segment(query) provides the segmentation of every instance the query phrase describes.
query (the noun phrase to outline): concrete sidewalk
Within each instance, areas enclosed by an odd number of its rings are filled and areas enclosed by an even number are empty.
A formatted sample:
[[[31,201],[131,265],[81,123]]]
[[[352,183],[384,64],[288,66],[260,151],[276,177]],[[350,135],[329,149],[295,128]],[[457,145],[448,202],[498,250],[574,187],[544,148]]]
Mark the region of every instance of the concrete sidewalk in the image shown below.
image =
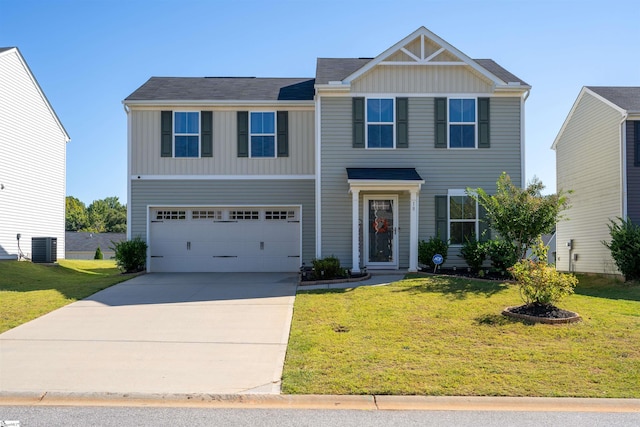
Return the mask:
[[[297,275],[292,274],[191,273],[187,274],[151,274],[140,276],[95,294],[87,299],[71,304],[0,335],[0,394],[5,396],[26,393],[44,394],[49,393],[212,393],[217,394],[278,393],[290,327],[296,288]]]

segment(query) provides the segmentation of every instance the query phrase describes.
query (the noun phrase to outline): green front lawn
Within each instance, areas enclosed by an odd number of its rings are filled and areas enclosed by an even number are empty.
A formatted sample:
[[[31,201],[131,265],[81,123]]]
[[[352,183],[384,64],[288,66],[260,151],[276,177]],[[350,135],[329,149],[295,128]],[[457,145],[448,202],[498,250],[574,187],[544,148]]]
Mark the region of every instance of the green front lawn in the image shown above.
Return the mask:
[[[43,315],[77,300],[82,299],[98,291],[132,277],[121,275],[113,260],[60,260],[58,265],[45,265],[14,261],[0,261],[0,333]]]
[[[300,394],[368,394],[447,395],[624,397],[640,398],[640,286],[624,284],[596,276],[581,276],[576,294],[563,300],[558,306],[582,314],[583,322],[566,325],[535,325],[503,317],[500,313],[504,307],[522,304],[516,285],[440,277],[413,277],[386,286],[342,290],[301,292],[296,297],[292,327],[283,376],[282,392]]]

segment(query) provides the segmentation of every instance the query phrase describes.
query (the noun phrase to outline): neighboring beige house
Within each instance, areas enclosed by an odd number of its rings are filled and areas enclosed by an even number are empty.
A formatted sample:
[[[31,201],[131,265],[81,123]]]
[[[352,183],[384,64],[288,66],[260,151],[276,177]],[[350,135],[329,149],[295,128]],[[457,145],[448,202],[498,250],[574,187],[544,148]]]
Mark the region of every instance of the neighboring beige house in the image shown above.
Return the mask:
[[[437,235],[452,242],[447,265],[465,264],[457,255],[464,238],[481,234],[484,225],[477,204],[464,192],[467,187],[482,187],[491,191],[503,170],[518,184],[524,181],[524,133],[525,105],[531,86],[490,59],[473,59],[422,26],[373,58],[317,58],[315,78],[152,77],[124,100],[128,123],[128,237],[141,236],[149,245],[148,271],[295,271],[314,259],[333,255],[354,272],[366,269],[418,270],[418,241]]]
[[[66,147],[69,137],[17,47],[0,48],[0,259],[16,259],[22,254],[27,257],[31,257],[32,237],[52,237],[57,239],[57,258],[64,258],[65,248],[65,211]]]
[[[608,225],[611,220],[628,217],[636,223],[640,223],[640,87],[588,87],[583,87],[556,138],[552,147],[556,152],[557,188],[565,191],[573,190],[570,199],[572,207],[566,213],[567,219],[559,222],[557,226],[557,269],[563,271],[615,274],[619,273],[610,255],[610,251],[601,242],[610,240]]]

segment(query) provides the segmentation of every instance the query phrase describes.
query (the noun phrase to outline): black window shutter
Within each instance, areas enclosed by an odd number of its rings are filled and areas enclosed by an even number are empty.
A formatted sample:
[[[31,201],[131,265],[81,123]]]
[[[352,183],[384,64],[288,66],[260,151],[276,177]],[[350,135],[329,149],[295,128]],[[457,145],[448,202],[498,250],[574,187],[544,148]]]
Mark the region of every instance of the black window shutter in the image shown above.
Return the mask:
[[[361,97],[356,97],[358,98],[353,98],[352,103],[353,132],[353,148],[365,148],[365,100]]]
[[[449,240],[448,239],[448,211],[447,206],[448,200],[448,196],[444,195],[435,195],[435,212],[436,236],[445,241]]]
[[[479,235],[478,240],[482,242],[490,241],[491,237],[491,231],[487,222],[486,218],[487,214],[486,209],[482,205],[478,203],[479,223]]]
[[[289,157],[288,131],[288,111],[277,111],[277,157]]]
[[[636,121],[634,125],[634,137],[635,145],[634,143],[635,153],[635,159],[634,166],[640,166],[640,121]]]
[[[490,98],[478,98],[478,148],[490,148]]]
[[[408,148],[409,144],[408,139],[408,98],[396,98],[396,148]]]
[[[435,148],[447,148],[447,98],[435,98]]]
[[[173,157],[173,138],[172,126],[173,111],[161,111],[161,157]]]
[[[248,120],[248,111],[237,111],[237,139],[238,137],[237,145],[238,157],[249,157],[249,147]]]
[[[200,117],[201,119],[201,157],[213,157],[212,125],[212,111],[201,111]]]

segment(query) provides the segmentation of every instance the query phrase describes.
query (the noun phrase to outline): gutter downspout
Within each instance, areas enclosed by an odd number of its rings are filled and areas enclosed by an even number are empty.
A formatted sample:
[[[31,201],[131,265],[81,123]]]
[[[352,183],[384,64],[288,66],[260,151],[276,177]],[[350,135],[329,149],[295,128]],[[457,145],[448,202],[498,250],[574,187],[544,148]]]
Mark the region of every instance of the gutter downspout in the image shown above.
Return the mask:
[[[526,188],[526,176],[525,153],[525,103],[528,98],[530,94],[530,89],[528,89],[521,98],[521,114],[520,118],[521,130],[520,128],[521,136],[521,184],[522,188]]]

